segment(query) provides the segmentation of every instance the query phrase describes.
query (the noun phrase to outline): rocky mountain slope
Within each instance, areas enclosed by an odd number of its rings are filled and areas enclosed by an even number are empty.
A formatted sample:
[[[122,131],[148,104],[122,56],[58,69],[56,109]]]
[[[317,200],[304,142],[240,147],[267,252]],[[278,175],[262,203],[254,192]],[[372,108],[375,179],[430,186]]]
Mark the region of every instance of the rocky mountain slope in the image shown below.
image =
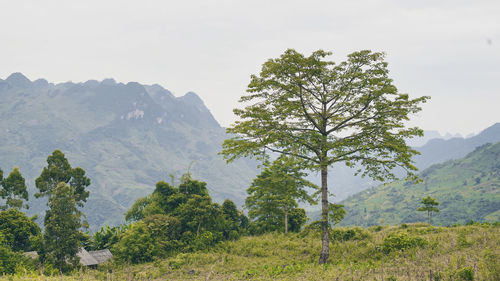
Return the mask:
[[[92,181],[90,198],[84,210],[91,227],[95,228],[104,224],[116,224],[123,221],[123,213],[137,198],[151,192],[156,182],[160,180],[170,181],[170,173],[178,181],[181,175],[189,170],[195,178],[206,181],[212,197],[219,201],[229,198],[239,204],[243,202],[248,184],[257,173],[255,162],[242,160],[228,166],[218,153],[221,149],[221,143],[227,136],[224,130],[213,117],[200,98],[194,92],[175,98],[169,91],[158,85],[143,85],[133,82],[125,84],[109,79],[100,82],[93,80],[82,83],[68,83],[53,84],[42,79],[31,81],[20,73],[14,73],[0,83],[0,168],[8,172],[16,164],[26,178],[33,195],[34,181],[46,164],[46,157],[59,148],[74,167],[79,166],[86,170]],[[45,203],[41,200],[31,200],[29,213],[42,213]]]

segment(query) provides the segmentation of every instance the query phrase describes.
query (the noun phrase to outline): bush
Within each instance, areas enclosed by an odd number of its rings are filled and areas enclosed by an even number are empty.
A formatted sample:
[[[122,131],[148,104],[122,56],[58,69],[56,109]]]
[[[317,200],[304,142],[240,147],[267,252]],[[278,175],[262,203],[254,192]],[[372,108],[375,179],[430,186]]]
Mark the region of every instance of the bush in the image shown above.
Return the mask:
[[[466,267],[457,271],[458,280],[465,281],[473,281],[474,279],[474,272],[472,268],[470,267]]]
[[[121,235],[120,241],[113,246],[112,251],[116,260],[123,262],[138,263],[151,261],[153,257],[153,254],[156,249],[154,241],[150,234],[149,230],[144,223],[140,221],[134,224]]]
[[[359,227],[353,227],[351,228],[336,228],[332,229],[329,231],[330,235],[330,239],[333,241],[340,241],[338,242],[356,240],[361,240],[365,239],[369,237],[369,233],[365,230]]]
[[[213,246],[217,242],[216,235],[209,231],[205,231],[195,238],[193,243],[192,244],[192,249],[195,250],[204,250],[209,248]]]
[[[403,251],[412,248],[425,246],[428,242],[424,239],[419,237],[410,236],[407,232],[396,232],[388,235],[384,240],[382,247],[383,252],[387,254],[396,250]]]

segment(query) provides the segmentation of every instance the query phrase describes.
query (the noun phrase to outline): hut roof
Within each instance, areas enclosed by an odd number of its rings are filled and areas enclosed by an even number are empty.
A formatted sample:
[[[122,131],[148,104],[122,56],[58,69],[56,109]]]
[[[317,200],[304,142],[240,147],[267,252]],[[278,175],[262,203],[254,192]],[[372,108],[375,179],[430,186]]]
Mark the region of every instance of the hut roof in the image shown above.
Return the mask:
[[[107,261],[113,258],[113,256],[109,249],[103,249],[105,250],[90,251],[88,252],[99,264]]]
[[[80,250],[77,254],[77,255],[80,259],[80,263],[85,266],[90,266],[99,264],[98,263],[98,261],[83,248],[80,248]]]
[[[29,257],[33,259],[35,259],[39,256],[38,255],[37,251],[32,251],[28,252],[24,252],[23,255],[27,257]]]

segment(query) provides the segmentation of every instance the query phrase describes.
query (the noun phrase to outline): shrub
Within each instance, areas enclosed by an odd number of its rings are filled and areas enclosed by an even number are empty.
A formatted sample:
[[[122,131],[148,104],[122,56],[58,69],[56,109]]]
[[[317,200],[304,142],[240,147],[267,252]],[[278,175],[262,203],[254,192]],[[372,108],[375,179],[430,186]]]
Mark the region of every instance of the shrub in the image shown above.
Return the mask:
[[[396,232],[388,235],[384,240],[382,247],[383,252],[387,254],[396,250],[403,251],[412,248],[425,246],[428,242],[424,239],[419,237],[411,236],[405,232]]]
[[[365,239],[369,237],[369,233],[365,230],[359,227],[353,227],[351,228],[335,228],[330,230],[330,237],[332,241],[344,241],[357,240],[361,240]]]
[[[136,263],[147,262],[152,260],[155,249],[154,241],[149,232],[149,230],[144,223],[140,221],[134,224],[121,235],[120,241],[113,246],[112,251],[115,257],[118,261],[125,262]]]
[[[474,272],[472,268],[470,267],[466,267],[457,271],[458,280],[465,281],[473,281],[474,279]]]

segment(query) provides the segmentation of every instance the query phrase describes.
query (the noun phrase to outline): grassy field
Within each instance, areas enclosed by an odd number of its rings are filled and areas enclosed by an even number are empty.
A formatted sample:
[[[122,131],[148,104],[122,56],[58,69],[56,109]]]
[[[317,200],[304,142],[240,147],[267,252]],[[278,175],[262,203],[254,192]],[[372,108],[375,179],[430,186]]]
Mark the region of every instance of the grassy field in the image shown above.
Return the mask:
[[[124,265],[110,264],[102,266],[96,270],[78,270],[67,276],[41,276],[35,272],[1,277],[0,280],[169,280],[407,280],[500,280],[500,226],[486,225],[475,225],[451,227],[434,227],[424,224],[411,224],[398,226],[377,226],[369,228],[337,228],[331,232],[332,239],[330,264],[321,266],[317,264],[320,248],[320,237],[318,232],[310,230],[297,234],[268,234],[256,237],[245,237],[237,241],[225,242],[206,252],[182,253],[170,258],[139,265]]]

